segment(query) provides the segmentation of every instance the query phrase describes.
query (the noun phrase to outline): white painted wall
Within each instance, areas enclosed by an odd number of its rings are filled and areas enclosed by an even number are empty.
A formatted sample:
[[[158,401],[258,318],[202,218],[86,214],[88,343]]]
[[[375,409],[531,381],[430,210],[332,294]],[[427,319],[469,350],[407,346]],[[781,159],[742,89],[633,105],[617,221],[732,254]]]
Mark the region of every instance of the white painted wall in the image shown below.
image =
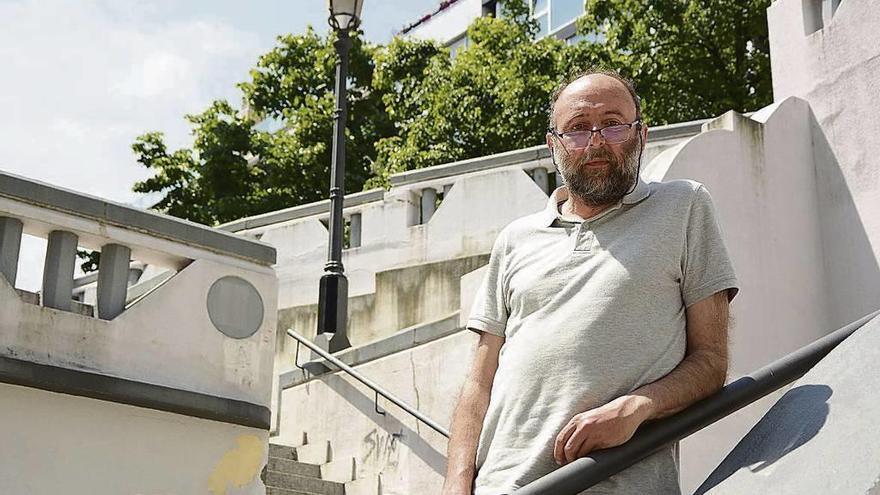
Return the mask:
[[[730,254],[741,283],[741,291],[732,305],[733,326],[730,331],[730,381],[735,380],[836,329],[829,318],[833,306],[822,261],[835,253],[824,253],[818,202],[815,155],[820,144],[813,142],[814,121],[807,101],[790,98],[759,111],[749,118],[730,112],[705,125],[703,133],[658,157],[653,163],[650,180],[689,178],[704,183],[712,195]],[[722,459],[739,438],[744,435],[773,402],[766,400],[687,439],[682,445],[682,483],[686,492],[692,491]]]
[[[814,129],[814,141],[820,145],[827,141],[830,146],[823,155],[817,157],[818,217],[822,230],[828,286],[826,296],[833,301],[829,317],[835,325],[841,325],[870,312],[880,306],[880,279],[877,261],[880,257],[880,89],[880,43],[876,42],[880,24],[880,8],[875,0],[848,0],[841,2],[832,17],[829,1],[776,0],[768,10],[774,100],[779,101],[791,96],[801,97],[810,103],[819,126]],[[814,14],[824,17],[822,28],[812,33],[805,33],[805,20]],[[809,12],[812,4],[818,12]]]
[[[547,197],[519,166],[519,165],[440,180],[437,184],[427,183],[395,188],[388,192],[383,201],[368,204],[353,210],[362,213],[362,247],[343,250],[343,262],[349,281],[349,296],[375,293],[375,274],[389,269],[488,253],[497,234],[507,223],[518,217],[542,209]],[[279,308],[317,303],[318,285],[326,258],[327,230],[315,216],[247,231],[246,234],[262,233],[261,240],[274,246],[278,250]],[[417,225],[419,195],[422,187],[442,187],[443,182],[455,184],[428,224]],[[498,190],[510,191],[512,201],[499,203],[496,196]],[[389,329],[388,335],[399,329]]]
[[[0,493],[14,495],[70,494],[75,495],[256,495],[266,493],[259,474],[266,460],[268,435],[266,431],[108,402],[4,384],[0,384],[0,483]]]
[[[427,40],[436,40],[444,45],[465,33],[471,22],[482,15],[482,0],[458,0],[457,2],[437,13],[404,35],[413,38]]]

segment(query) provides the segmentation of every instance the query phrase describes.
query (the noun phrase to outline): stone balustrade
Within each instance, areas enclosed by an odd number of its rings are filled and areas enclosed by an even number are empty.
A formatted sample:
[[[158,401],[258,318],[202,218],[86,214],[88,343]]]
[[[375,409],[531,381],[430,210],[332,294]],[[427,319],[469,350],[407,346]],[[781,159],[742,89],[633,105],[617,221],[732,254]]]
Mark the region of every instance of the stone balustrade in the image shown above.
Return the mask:
[[[343,213],[348,229],[347,242],[344,246],[343,261],[349,280],[349,294],[353,297],[375,293],[375,274],[389,269],[487,254],[499,229],[512,219],[541,209],[551,191],[562,183],[545,144],[528,148],[391,175],[389,191],[378,189],[350,194],[345,197]],[[278,248],[279,308],[317,304],[317,282],[320,278],[326,257],[328,239],[329,201],[325,200],[239,220],[222,225],[221,229],[260,239]],[[651,128],[642,162],[644,171],[652,158],[697,134],[705,120]],[[299,328],[306,336],[310,329]]]
[[[277,294],[277,281],[272,266],[276,260],[276,250],[262,242],[0,172],[0,403],[16,405],[0,409],[0,435],[9,440],[0,455],[9,461],[0,467],[0,477],[9,493],[72,491],[78,493],[216,493],[232,479],[239,492],[256,495],[265,491],[258,475],[265,461],[271,418]],[[37,294],[15,288],[24,234],[47,239],[42,286]],[[100,251],[99,271],[74,281],[77,249]],[[73,299],[95,284],[94,306]],[[229,478],[229,456],[236,458],[236,478]],[[143,280],[130,286],[133,273]],[[41,453],[35,458],[21,452]]]
[[[97,317],[112,320],[124,310],[129,279],[129,264],[132,259],[178,271],[196,259],[212,259],[240,265],[254,263],[265,266],[274,263],[274,250],[270,247],[188,222],[144,211],[0,172],[0,271],[10,285],[15,286],[22,234],[27,234],[47,239],[47,245],[42,284],[38,299],[43,306],[65,311],[82,310],[72,299],[73,279],[77,249],[82,248],[100,251],[101,255],[97,279]]]

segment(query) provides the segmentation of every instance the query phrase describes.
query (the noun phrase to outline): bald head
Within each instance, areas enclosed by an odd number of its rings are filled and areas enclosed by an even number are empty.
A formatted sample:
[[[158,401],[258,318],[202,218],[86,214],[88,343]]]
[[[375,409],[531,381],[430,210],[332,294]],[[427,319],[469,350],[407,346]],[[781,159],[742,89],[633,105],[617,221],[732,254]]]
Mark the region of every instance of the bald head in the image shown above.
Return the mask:
[[[578,115],[582,118],[587,114],[600,118],[606,115],[614,114],[625,122],[631,122],[641,118],[641,104],[632,84],[614,71],[589,71],[574,76],[561,83],[551,95],[550,118],[550,128],[565,129],[563,119],[571,119]]]

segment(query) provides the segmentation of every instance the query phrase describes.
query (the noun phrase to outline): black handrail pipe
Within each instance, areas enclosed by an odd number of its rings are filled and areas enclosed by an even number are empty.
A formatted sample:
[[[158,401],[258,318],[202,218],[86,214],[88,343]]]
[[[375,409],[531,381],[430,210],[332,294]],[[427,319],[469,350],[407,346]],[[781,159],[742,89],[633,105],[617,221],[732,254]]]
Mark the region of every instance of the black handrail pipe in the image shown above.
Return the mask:
[[[396,405],[445,437],[449,439],[449,431],[411,406],[387,391],[383,388],[326,351],[317,346],[304,337],[298,334],[291,329],[287,329],[286,334],[298,341],[323,358],[347,373],[374,391]]]

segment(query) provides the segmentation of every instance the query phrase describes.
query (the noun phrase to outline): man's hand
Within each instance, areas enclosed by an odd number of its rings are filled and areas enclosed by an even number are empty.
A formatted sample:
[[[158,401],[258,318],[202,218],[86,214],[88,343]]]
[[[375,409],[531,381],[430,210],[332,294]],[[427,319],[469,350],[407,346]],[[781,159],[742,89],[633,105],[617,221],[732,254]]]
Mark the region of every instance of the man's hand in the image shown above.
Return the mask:
[[[627,395],[618,398],[600,407],[575,415],[557,436],[554,448],[554,457],[559,465],[564,465],[593,451],[621,445],[630,439],[636,430],[651,414],[651,404],[649,400],[640,396]]]

